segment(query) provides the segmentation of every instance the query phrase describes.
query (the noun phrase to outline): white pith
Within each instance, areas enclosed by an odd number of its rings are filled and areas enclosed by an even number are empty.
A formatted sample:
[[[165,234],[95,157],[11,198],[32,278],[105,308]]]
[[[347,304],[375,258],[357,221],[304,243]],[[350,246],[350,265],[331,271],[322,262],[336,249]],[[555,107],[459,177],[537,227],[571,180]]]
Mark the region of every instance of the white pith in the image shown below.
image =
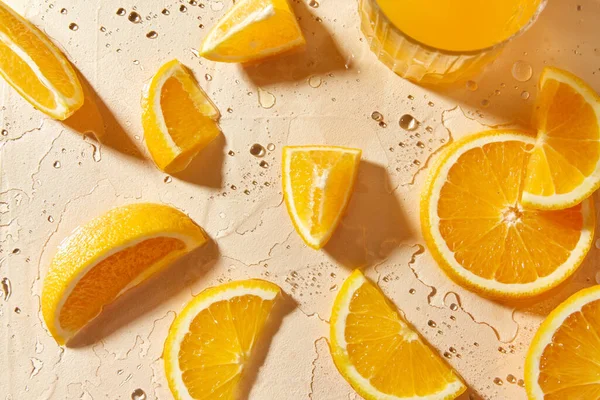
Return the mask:
[[[295,152],[309,152],[313,151],[332,152],[340,152],[358,156],[357,163],[360,161],[360,150],[321,146],[303,146],[299,147],[287,147],[283,149],[285,153],[283,159],[285,160],[284,169],[284,189],[290,211],[290,216],[294,221],[302,237],[313,246],[320,246],[324,240],[330,237],[335,230],[342,216],[341,210],[334,220],[334,222],[328,231],[319,238],[312,237],[311,226],[306,226],[299,216],[295,203],[292,187],[291,161]],[[325,191],[329,172],[319,175],[315,170],[314,174],[319,178],[316,182],[317,187]],[[342,205],[346,205],[352,195],[352,191],[348,190],[345,194]],[[356,167],[352,181],[356,180],[357,168]],[[326,203],[323,200],[322,207]]]
[[[600,157],[597,161],[594,171],[582,181],[578,187],[568,193],[545,195],[539,195],[530,193],[524,190],[522,194],[522,200],[524,204],[535,206],[546,209],[561,208],[566,208],[576,204],[588,196],[597,188],[600,177]],[[589,93],[583,90],[577,85],[562,75],[552,70],[546,70],[543,76],[544,80],[541,84],[542,88],[544,83],[548,79],[556,80],[569,86],[583,97],[595,112],[597,121],[600,123],[600,103]],[[540,132],[537,144],[541,146],[544,142],[544,132]],[[599,139],[591,142],[599,142],[600,138]]]
[[[183,380],[182,373],[179,367],[178,355],[181,344],[185,336],[189,331],[189,327],[194,319],[200,312],[216,302],[230,300],[235,297],[250,295],[256,296],[266,301],[274,300],[280,292],[279,290],[256,287],[247,287],[241,281],[239,286],[229,288],[206,298],[191,307],[186,307],[182,313],[175,320],[170,330],[169,339],[173,341],[169,347],[170,351],[165,350],[164,358],[166,364],[172,365],[172,373],[171,378],[176,388],[177,395],[178,399],[187,400],[195,400],[189,393],[187,388]],[[171,339],[171,332],[175,331],[174,335]],[[240,372],[243,367],[240,363]]]
[[[399,397],[381,392],[372,385],[370,381],[359,373],[355,366],[350,363],[347,354],[347,344],[345,336],[346,321],[349,314],[350,307],[350,303],[354,294],[363,284],[367,283],[366,278],[361,273],[349,278],[348,286],[344,287],[345,291],[341,299],[336,299],[337,317],[334,328],[335,336],[331,338],[332,345],[337,347],[331,351],[337,352],[341,350],[346,361],[342,363],[336,363],[337,367],[344,370],[343,372],[353,384],[359,385],[360,389],[379,400],[442,400],[450,398],[454,395],[460,393],[464,388],[464,384],[458,379],[448,384],[442,391],[425,396]],[[407,326],[403,321],[399,321],[401,325],[401,332],[398,333],[405,337],[409,341],[419,340],[418,335]]]
[[[592,224],[593,218],[591,201],[587,200],[582,203],[583,226],[579,241],[564,264],[560,266],[551,274],[528,283],[515,283],[507,284],[479,276],[466,269],[455,259],[454,254],[449,248],[440,231],[440,219],[437,213],[437,209],[440,198],[441,189],[446,182],[449,171],[461,155],[472,149],[481,147],[487,144],[500,142],[515,141],[527,144],[535,145],[536,139],[523,135],[508,133],[502,133],[492,136],[483,136],[460,147],[448,158],[440,168],[432,187],[428,213],[430,225],[430,231],[437,248],[441,255],[454,272],[470,283],[486,292],[493,292],[497,294],[517,296],[538,292],[543,289],[552,287],[567,278],[573,271],[578,262],[584,258],[591,244],[593,236],[593,228]]]

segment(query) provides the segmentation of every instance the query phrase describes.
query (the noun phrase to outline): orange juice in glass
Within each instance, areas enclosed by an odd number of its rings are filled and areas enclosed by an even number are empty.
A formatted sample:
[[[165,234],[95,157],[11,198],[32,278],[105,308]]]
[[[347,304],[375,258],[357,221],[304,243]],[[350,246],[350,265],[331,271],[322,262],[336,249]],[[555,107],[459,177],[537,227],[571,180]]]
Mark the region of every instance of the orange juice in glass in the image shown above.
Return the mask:
[[[531,25],[543,8],[546,0],[359,0],[362,29],[370,44],[371,48],[381,61],[402,77],[421,83],[450,83],[478,72],[487,63],[493,60],[508,41]]]

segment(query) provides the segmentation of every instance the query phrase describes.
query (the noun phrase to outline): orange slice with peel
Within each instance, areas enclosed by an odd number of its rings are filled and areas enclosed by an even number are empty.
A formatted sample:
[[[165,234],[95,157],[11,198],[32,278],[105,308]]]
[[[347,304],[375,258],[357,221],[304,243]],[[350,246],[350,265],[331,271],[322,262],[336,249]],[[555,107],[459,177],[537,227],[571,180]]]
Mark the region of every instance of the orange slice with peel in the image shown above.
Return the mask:
[[[528,398],[532,400],[593,399],[600,398],[600,286],[594,286],[575,293],[551,312],[540,326],[533,339],[526,357],[524,375]]]
[[[0,75],[24,98],[36,108],[55,119],[62,120],[67,118],[84,104],[84,96],[82,87],[74,69],[61,51],[51,42],[47,36],[0,0]]]
[[[333,359],[340,373],[363,398],[370,400],[397,400],[406,399],[449,400],[457,397],[467,389],[461,379],[403,318],[377,287],[357,269],[346,279],[335,300],[330,325],[330,346]]]
[[[552,67],[545,67],[540,77],[538,98],[534,115],[534,126],[538,131],[538,137],[527,166],[527,177],[524,184],[522,203],[528,207],[542,209],[564,209],[580,203],[600,187],[600,96],[588,85],[579,78],[568,72]]]
[[[187,167],[193,158],[221,133],[216,121],[221,117],[219,111],[206,94],[200,87],[190,71],[177,60],[172,60],[161,67],[144,90],[142,102],[143,112],[142,121],[144,129],[144,138],[150,153],[158,168],[168,173],[180,172]]]
[[[203,42],[200,49],[200,56],[215,61],[239,63],[244,63],[258,60],[305,46],[305,41],[293,11],[288,0],[240,0],[223,16],[211,30]]]
[[[277,285],[263,280],[251,279],[250,280],[231,282],[207,289],[191,300],[173,322],[166,340],[163,354],[167,379],[174,398],[178,400],[205,399],[235,399],[246,366],[266,324],[270,313],[281,291]]]
[[[521,200],[523,182],[526,178],[529,155],[536,145],[536,139],[519,131],[488,131],[467,137],[449,146],[432,169],[421,198],[421,224],[426,243],[437,262],[449,276],[464,286],[484,296],[502,298],[519,298],[535,296],[556,286],[569,277],[581,263],[591,247],[595,226],[594,204],[590,199],[565,210],[545,211],[525,208]]]
[[[358,173],[358,167],[360,162],[361,150],[332,146],[286,146],[283,150],[283,190],[287,209],[295,228],[307,245],[316,249],[322,248],[330,239],[341,220],[350,200]]]
[[[57,342],[62,345],[66,343],[82,328],[101,312],[102,308],[113,301],[127,290],[139,284],[177,259],[205,243],[207,238],[202,229],[180,211],[165,205],[141,203],[116,208],[78,228],[68,237],[62,241],[53,259],[43,283],[41,300],[43,317],[50,332]]]

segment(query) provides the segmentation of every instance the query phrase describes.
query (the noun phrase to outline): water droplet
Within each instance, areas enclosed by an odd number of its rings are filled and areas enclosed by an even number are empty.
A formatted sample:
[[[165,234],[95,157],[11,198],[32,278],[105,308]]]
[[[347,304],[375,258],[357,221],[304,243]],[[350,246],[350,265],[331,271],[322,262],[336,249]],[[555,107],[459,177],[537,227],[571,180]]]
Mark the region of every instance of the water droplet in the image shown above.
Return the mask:
[[[406,97],[410,100],[414,100],[414,96],[413,95],[409,95]]]
[[[234,185],[230,185],[230,188],[233,190],[237,190],[237,187]]]
[[[421,165],[421,162],[420,161],[415,159],[414,161],[413,159],[413,164],[419,166]]]
[[[51,223],[55,222],[54,221],[54,218],[52,216],[48,216],[47,220]]]
[[[172,182],[172,180],[171,176],[166,176],[163,181],[165,182],[163,183],[168,183]]]
[[[423,142],[419,141],[416,143],[417,147],[421,148],[425,148],[425,144]]]
[[[456,354],[457,352],[456,348],[452,347],[450,347],[449,350],[450,352]]]
[[[259,144],[255,143],[250,148],[250,154],[251,154],[256,157],[263,157],[266,153],[266,152],[263,146]]]
[[[212,81],[213,77],[210,74],[206,73],[205,76],[204,75],[206,81]]]
[[[523,379],[519,379],[517,382],[517,385],[521,387],[524,387],[525,385],[525,383]]]
[[[187,7],[185,5],[181,5],[179,9],[181,13],[182,11],[183,13],[187,11]]]
[[[428,326],[435,328],[438,325],[434,322],[436,321],[430,320],[428,322]]]
[[[146,394],[142,389],[138,388],[132,392],[131,399],[134,400],[146,400],[147,398]]]
[[[129,22],[138,23],[142,22],[142,19],[140,15],[136,12],[131,12],[128,17]]]
[[[106,32],[106,28],[102,26],[100,28],[101,33],[102,32]]]
[[[478,88],[478,84],[474,81],[470,80],[468,81],[467,81],[465,85],[467,89],[467,90],[472,91],[472,92],[477,90]]]
[[[444,352],[444,354],[443,354],[445,358],[450,359],[452,358],[452,354],[448,352]]]
[[[165,8],[166,9],[163,9],[161,13],[164,15],[169,15],[170,13],[170,11],[169,10]]]
[[[8,131],[6,129],[2,129],[1,131],[1,135],[3,136],[7,136],[8,135]]]
[[[453,311],[457,311],[458,309],[458,305],[454,303],[453,302],[450,306],[450,309]]]
[[[501,378],[497,377],[496,378],[495,377],[493,381],[496,385],[500,386],[503,385],[503,382]]]
[[[374,111],[371,115],[371,118],[376,121],[383,121],[383,115],[379,112],[378,111]]]
[[[435,104],[433,102],[429,101],[428,104],[428,106],[433,107]]]
[[[532,76],[533,70],[530,64],[522,60],[518,60],[513,64],[512,69],[512,75],[517,81],[524,82],[528,81]]]
[[[275,144],[271,143],[270,142],[267,146],[267,150],[272,151],[274,151],[276,147]]]
[[[264,160],[260,162],[259,165],[260,167],[264,168],[268,168],[269,164],[265,161]]]
[[[525,100],[529,99],[530,95],[531,94],[527,91],[523,91],[520,96],[521,96],[522,99]]]
[[[250,195],[250,191],[246,189],[245,191],[244,189],[244,194],[249,195]]]
[[[475,347],[479,347],[479,343],[477,342],[475,342],[473,343]]]
[[[57,169],[61,167],[61,165],[60,161],[56,161],[53,163],[53,167]]]
[[[116,13],[117,15],[122,16],[126,15],[126,10],[123,8],[119,8]]]
[[[312,88],[316,88],[320,87],[322,83],[322,79],[320,77],[316,76],[313,75],[308,78],[308,83]]]
[[[231,150],[228,152],[229,157],[230,156],[234,156],[235,154],[235,152]]]
[[[489,107],[490,103],[491,102],[487,99],[483,99],[480,104],[481,104],[481,106],[485,108]]]
[[[260,88],[258,88],[258,99],[260,106],[266,109],[269,109],[273,107],[276,103],[276,97],[271,93]]]
[[[399,123],[400,127],[405,130],[409,131],[413,131],[417,129],[420,123],[411,115],[407,114],[405,114],[400,118]]]
[[[517,382],[517,378],[514,375],[510,374],[506,377],[507,382],[512,383],[510,384],[515,384]]]
[[[146,37],[150,39],[154,39],[158,37],[158,33],[155,31],[151,31],[146,34]]]
[[[5,301],[8,301],[12,293],[12,285],[10,280],[6,277],[0,281],[0,285],[2,289],[3,297]]]
[[[415,294],[416,292],[417,291],[413,288],[409,289],[409,291],[410,294]]]
[[[133,60],[133,64],[135,65],[139,65],[139,60]]]
[[[77,24],[76,23],[72,23],[69,25],[69,29],[73,31],[77,31],[79,28]]]
[[[506,350],[502,347],[498,347],[498,351],[501,353],[506,354]]]
[[[387,123],[384,122],[386,121],[380,121],[378,125],[382,128],[387,128]]]
[[[228,108],[227,109],[228,114],[229,113],[233,113],[233,109],[230,107]]]
[[[21,312],[21,309],[19,307],[15,307],[14,312],[18,314],[22,313]]]
[[[598,249],[600,249],[600,239],[597,239],[595,243],[595,247]]]
[[[60,11],[61,14],[66,15],[68,12],[69,11],[65,8],[62,8]]]
[[[310,0],[309,2],[309,6],[314,8],[318,8],[319,7],[319,3],[315,0]]]
[[[196,0],[189,0],[188,3],[193,6],[197,6],[198,4]]]
[[[501,95],[501,91],[498,89],[494,91],[494,94],[497,96]]]
[[[22,251],[18,248],[16,248],[11,252],[14,254],[20,254],[21,252]]]

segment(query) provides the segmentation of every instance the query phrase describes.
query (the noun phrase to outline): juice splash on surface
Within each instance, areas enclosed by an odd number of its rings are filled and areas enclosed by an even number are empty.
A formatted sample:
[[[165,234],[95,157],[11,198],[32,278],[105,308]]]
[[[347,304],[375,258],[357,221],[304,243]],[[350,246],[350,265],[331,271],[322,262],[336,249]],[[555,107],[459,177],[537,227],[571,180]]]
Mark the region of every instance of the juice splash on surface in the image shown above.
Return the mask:
[[[491,1],[471,0],[449,1],[423,0],[376,0],[379,6],[390,22],[408,36],[428,46],[447,51],[466,52],[488,48],[511,37],[528,24],[539,8],[542,0],[495,0]]]

